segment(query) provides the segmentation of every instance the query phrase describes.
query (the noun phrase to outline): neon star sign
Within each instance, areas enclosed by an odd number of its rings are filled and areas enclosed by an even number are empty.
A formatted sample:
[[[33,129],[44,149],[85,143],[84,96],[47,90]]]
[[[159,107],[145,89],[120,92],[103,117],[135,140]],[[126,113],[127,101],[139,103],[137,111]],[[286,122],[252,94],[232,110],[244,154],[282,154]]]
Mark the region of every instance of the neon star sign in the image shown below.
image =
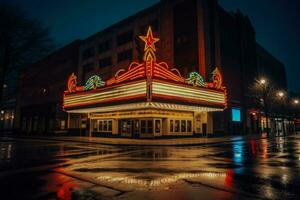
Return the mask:
[[[155,43],[159,41],[159,38],[154,38],[153,35],[151,27],[149,27],[147,33],[147,35],[145,36],[139,36],[140,39],[145,42],[145,44],[144,51],[148,50],[150,48],[154,51],[156,51],[155,44]]]

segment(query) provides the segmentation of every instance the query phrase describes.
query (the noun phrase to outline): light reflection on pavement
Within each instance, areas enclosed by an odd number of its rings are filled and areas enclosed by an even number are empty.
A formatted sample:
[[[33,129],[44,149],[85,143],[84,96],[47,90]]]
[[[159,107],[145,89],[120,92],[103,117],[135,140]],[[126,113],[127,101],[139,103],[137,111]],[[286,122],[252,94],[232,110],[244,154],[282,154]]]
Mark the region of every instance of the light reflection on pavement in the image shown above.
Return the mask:
[[[44,140],[1,138],[0,143],[0,193],[10,199],[146,199],[277,199],[294,199],[300,198],[298,190],[300,183],[299,162],[300,164],[300,136],[291,136],[257,140],[253,139],[199,146],[175,147],[121,147],[72,142],[56,142]]]

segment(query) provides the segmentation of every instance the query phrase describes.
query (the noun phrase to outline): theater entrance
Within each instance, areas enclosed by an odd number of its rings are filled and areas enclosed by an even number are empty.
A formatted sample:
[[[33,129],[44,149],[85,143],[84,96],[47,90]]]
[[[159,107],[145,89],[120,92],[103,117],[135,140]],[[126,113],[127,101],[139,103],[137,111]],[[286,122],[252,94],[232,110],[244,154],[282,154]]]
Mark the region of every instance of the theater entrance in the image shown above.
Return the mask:
[[[139,119],[120,119],[119,122],[119,132],[121,136],[137,138],[145,138],[150,137],[161,136],[162,132],[162,119],[160,118],[143,118]]]

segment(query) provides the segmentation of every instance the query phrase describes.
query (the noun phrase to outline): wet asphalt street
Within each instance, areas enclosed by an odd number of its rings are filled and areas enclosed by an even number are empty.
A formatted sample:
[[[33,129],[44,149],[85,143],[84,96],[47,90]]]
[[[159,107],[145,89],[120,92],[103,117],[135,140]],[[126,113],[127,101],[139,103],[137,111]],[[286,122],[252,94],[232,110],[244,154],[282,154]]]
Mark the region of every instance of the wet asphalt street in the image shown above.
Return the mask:
[[[205,199],[300,199],[300,136],[290,136],[288,137],[277,137],[269,139],[251,140],[245,140],[209,145],[182,147],[122,147],[70,142],[62,142],[46,140],[20,139],[5,137],[0,138],[0,199],[108,199],[128,199],[132,200],[139,199],[148,200],[152,199],[161,200],[165,199],[176,200]]]

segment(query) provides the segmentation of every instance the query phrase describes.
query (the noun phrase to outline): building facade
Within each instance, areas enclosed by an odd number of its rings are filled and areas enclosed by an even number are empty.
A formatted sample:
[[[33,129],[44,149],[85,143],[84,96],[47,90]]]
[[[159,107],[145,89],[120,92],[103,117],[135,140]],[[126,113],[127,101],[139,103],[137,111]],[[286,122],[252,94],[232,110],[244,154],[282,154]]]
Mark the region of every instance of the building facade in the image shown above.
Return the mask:
[[[94,75],[89,78],[83,86],[77,86],[77,78],[73,73],[68,80],[68,86],[64,96],[64,110],[69,113],[68,127],[75,129],[79,127],[85,129],[87,134],[91,136],[103,136],[105,135],[143,138],[147,137],[174,136],[182,136],[199,134],[204,135],[213,134],[213,129],[212,112],[221,112],[227,107],[226,90],[223,84],[223,78],[220,70],[216,67],[212,74],[212,82],[205,82],[202,76],[197,72],[191,72],[187,78],[183,77],[177,68],[171,67],[165,62],[157,59],[155,43],[160,40],[154,37],[150,26],[146,36],[139,36],[144,43],[144,54],[141,62],[131,62],[127,69],[121,69],[114,74],[111,78],[104,80],[98,75]]]
[[[158,35],[163,42],[157,45],[157,50],[156,55],[158,60],[163,60],[171,66],[176,67],[185,78],[192,72],[196,71],[203,77],[205,81],[210,81],[211,73],[215,67],[219,67],[223,73],[224,79],[224,84],[228,90],[228,107],[223,113],[213,113],[214,128],[213,129],[215,133],[225,134],[229,132],[233,134],[249,133],[255,131],[251,127],[251,108],[248,108],[248,98],[247,94],[248,88],[260,74],[266,66],[262,63],[267,62],[271,63],[277,60],[268,56],[261,56],[259,46],[256,41],[254,29],[249,19],[240,12],[228,12],[218,5],[218,1],[212,0],[163,0],[158,3],[100,32],[95,34],[83,41],[80,50],[80,59],[78,67],[78,82],[82,84],[93,74],[97,74],[105,80],[122,68],[126,68],[131,61],[141,61],[143,53],[143,45],[138,39],[138,35],[145,34],[147,26],[151,26],[153,30],[154,34]],[[268,65],[266,73],[266,75],[271,75],[273,66]],[[235,113],[241,116],[236,119],[232,119]],[[283,70],[282,77],[286,76]],[[284,65],[280,67],[284,69]]]
[[[64,47],[63,47],[29,67],[27,69],[22,75],[21,80],[21,85],[17,101],[16,128],[26,133],[43,134],[50,134],[56,132],[65,132],[67,129],[67,114],[62,109],[62,105],[63,99],[61,95],[66,87],[65,77],[74,71],[78,65],[78,56],[80,41],[75,41]]]

